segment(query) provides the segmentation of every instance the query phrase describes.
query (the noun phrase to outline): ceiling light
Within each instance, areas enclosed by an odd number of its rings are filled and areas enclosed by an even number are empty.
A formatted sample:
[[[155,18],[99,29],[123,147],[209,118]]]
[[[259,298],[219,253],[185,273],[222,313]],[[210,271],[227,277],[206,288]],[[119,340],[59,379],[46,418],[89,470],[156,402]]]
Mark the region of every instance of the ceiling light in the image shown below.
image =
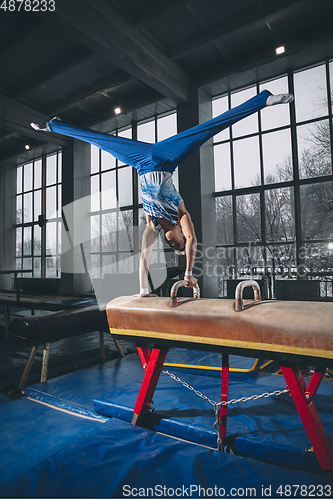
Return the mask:
[[[25,149],[28,150],[30,149],[30,146],[29,145],[25,145]]]
[[[276,53],[277,55],[281,54],[285,52],[285,47],[283,46],[279,46],[281,47],[276,48]]]
[[[115,114],[117,114],[117,115],[121,113],[121,108],[118,107],[114,109]]]

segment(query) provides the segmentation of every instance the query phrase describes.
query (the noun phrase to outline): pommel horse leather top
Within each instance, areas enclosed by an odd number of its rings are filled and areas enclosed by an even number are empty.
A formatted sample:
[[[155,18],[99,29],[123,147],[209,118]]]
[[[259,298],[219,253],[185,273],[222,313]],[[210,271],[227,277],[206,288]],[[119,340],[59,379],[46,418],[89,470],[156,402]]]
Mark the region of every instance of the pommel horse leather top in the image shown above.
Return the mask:
[[[118,297],[107,304],[107,314],[110,331],[113,335],[130,337],[134,341],[139,340],[160,345],[200,349],[232,353],[247,356],[265,357],[269,356],[279,360],[297,360],[306,363],[313,362],[333,367],[333,303],[317,302],[262,301],[258,299],[249,303],[240,299],[242,305],[231,299],[176,299],[172,308],[170,299],[159,297],[140,298],[132,297]],[[235,303],[238,307],[239,311],[235,312]],[[257,282],[244,282],[249,284]]]

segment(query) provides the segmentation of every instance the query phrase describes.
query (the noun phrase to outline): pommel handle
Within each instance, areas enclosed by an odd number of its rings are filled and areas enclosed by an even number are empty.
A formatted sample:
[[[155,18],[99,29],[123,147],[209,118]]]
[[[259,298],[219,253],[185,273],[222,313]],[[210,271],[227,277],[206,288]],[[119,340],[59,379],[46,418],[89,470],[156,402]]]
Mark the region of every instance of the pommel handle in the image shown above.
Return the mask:
[[[171,300],[169,304],[170,307],[174,307],[178,305],[177,296],[177,292],[180,287],[185,286],[189,283],[185,280],[181,280],[173,284],[170,293],[170,298]],[[200,298],[200,289],[198,284],[196,284],[196,285],[193,289],[193,297],[196,298]]]
[[[261,301],[261,293],[259,285],[256,281],[252,280],[246,280],[241,282],[237,285],[235,292],[235,312],[239,312],[245,309],[245,307],[243,301],[243,292],[244,288],[252,286],[254,293],[254,301],[257,302]]]

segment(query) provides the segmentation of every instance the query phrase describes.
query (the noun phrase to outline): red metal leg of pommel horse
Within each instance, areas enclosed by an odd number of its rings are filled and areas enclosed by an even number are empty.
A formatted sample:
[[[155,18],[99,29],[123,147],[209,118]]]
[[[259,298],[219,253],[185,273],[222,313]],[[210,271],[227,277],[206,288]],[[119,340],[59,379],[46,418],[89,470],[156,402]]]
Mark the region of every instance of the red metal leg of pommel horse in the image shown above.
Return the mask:
[[[333,449],[313,402],[313,398],[319,386],[324,374],[322,370],[317,370],[316,369],[307,387],[300,370],[296,364],[289,366],[281,366],[281,370],[288,385],[289,392],[293,399],[296,407],[321,468],[325,471],[333,471]],[[152,402],[152,398],[158,382],[168,350],[167,348],[155,348],[151,351],[146,343],[137,347],[145,373],[134,409],[134,415],[132,420],[132,424],[136,424],[138,417],[144,415],[149,409]],[[229,370],[229,363],[228,354],[222,354],[222,361],[221,388],[221,402],[228,402]],[[219,433],[222,444],[226,444],[227,414],[227,405],[221,405],[220,412]]]
[[[324,374],[323,370],[316,369],[307,387],[298,365],[294,365],[288,366],[280,366],[286,382],[289,392],[292,397],[315,454],[321,467],[325,471],[333,471],[333,448],[322,423],[314,404],[313,399],[317,391]],[[229,369],[228,354],[222,354],[222,361],[221,400],[221,402],[228,400],[228,387]],[[227,405],[221,405],[220,414],[220,424],[219,428],[222,444],[226,444]]]
[[[132,424],[136,424],[138,417],[144,415],[149,409],[152,402],[152,398],[161,373],[168,349],[166,348],[154,348],[151,352],[147,343],[137,347],[137,348],[145,373],[134,409],[134,413],[132,421]]]
[[[167,348],[154,348],[152,352],[147,344],[140,345],[142,346],[137,345],[137,348],[145,374],[139,392],[134,409],[134,414],[132,420],[132,424],[136,424],[138,417],[147,413],[152,402],[152,398],[158,382],[168,350]],[[229,372],[229,354],[222,354],[222,361],[221,386],[221,402],[228,402]],[[220,412],[219,433],[222,444],[225,444],[226,439],[227,417],[227,405],[221,405]]]
[[[313,400],[324,374],[323,370],[315,370],[307,387],[298,365],[292,365],[290,366],[280,366],[286,382],[289,392],[292,397],[315,454],[321,467],[325,471],[333,471],[333,448],[315,407]],[[222,361],[221,398],[221,402],[228,400],[228,389],[229,369],[228,354],[222,354]],[[219,428],[222,444],[226,444],[227,405],[221,405],[220,414],[220,424]]]
[[[290,366],[281,366],[281,370],[287,383],[290,394],[294,401],[296,407],[314,451],[321,467],[325,471],[333,471],[333,449],[313,402],[313,398],[325,373],[321,370],[316,369],[307,387],[300,370],[296,364]]]
[[[229,376],[229,354],[222,354],[222,362],[221,385],[221,403],[226,403],[228,400]],[[219,431],[220,437],[222,444],[226,444],[227,422],[227,405],[225,404],[220,406],[220,414]]]

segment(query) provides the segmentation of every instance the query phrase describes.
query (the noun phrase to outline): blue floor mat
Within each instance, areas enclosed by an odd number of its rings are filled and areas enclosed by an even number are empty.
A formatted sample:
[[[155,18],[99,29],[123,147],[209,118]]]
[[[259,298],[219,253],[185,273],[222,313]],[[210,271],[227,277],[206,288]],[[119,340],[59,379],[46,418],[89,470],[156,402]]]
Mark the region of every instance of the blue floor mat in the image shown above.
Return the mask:
[[[229,405],[227,426],[228,442],[235,453],[277,464],[282,464],[321,474],[321,470],[314,455],[305,451],[311,445],[291,397],[287,394]],[[133,410],[144,373],[137,353],[111,361],[38,384],[26,389],[25,395],[44,400],[62,408],[69,406],[73,410],[96,411],[107,417],[115,416],[114,405],[121,405]],[[210,446],[214,446],[216,432],[214,426],[215,419],[212,405],[166,375],[162,374],[154,396],[155,420],[166,419],[195,428],[207,430]],[[250,373],[248,380],[230,377],[229,399],[285,389],[286,385],[283,376],[259,372],[255,374]],[[182,372],[169,368],[171,372],[175,372],[180,378],[210,398],[219,401],[220,395],[220,377],[207,376],[207,371],[197,374]],[[314,401],[328,435],[333,437],[333,383],[322,382]],[[174,349],[168,353],[167,362],[219,366],[222,355]],[[231,357],[231,365],[246,369],[253,367],[254,359]],[[209,442],[200,438],[193,441],[206,444]],[[155,424],[150,422],[148,428],[153,429]],[[189,439],[186,433],[180,437]]]
[[[142,380],[144,373],[141,362],[137,353],[133,353],[121,359],[110,360],[105,363],[94,366],[79,372],[75,372],[31,386],[35,390],[46,393],[63,400],[82,405],[93,410],[93,399],[97,398],[105,394],[109,391],[114,390],[138,380]],[[168,354],[165,362],[214,366],[221,367],[221,356],[220,354],[180,349],[171,349]],[[236,368],[247,369],[251,369],[256,359],[237,356],[230,356],[230,366]],[[192,372],[210,376],[220,378],[220,372],[213,372],[209,373],[205,372],[172,367],[168,370],[176,372]],[[230,372],[231,378],[240,376],[243,377],[243,374]],[[250,378],[254,377],[253,373],[245,374]]]
[[[222,355],[218,353],[212,353],[203,351],[174,348],[167,353],[166,363],[178,364],[179,366],[166,367],[170,371],[190,373],[205,376],[220,378],[221,374]],[[229,355],[229,365],[230,369],[229,378],[244,378],[249,379],[256,378],[262,372],[268,372],[273,373],[279,370],[279,364],[275,361],[252,358],[241,356]],[[210,371],[209,367],[219,368]],[[200,365],[203,369],[199,369]],[[198,368],[193,367],[198,366]]]
[[[324,490],[328,496],[333,487],[333,481],[328,478],[270,465],[254,460],[203,448],[142,429],[118,420],[112,419],[69,444],[7,483],[0,488],[0,498],[99,498],[172,497],[176,498],[229,497],[233,496],[244,497],[247,490],[247,496],[260,498],[266,495],[275,498],[290,498],[289,485],[302,485],[303,498],[305,492]],[[58,415],[58,426],[65,415],[54,410]],[[300,493],[293,496],[301,497]]]
[[[280,465],[286,465],[304,470],[322,473],[316,458],[312,453],[308,454],[305,450],[311,448],[311,445],[291,397],[286,394],[234,404],[229,404],[227,422],[228,443],[236,453],[256,458]],[[198,443],[203,442],[214,446],[214,440],[202,433],[200,429],[207,429],[214,432],[215,417],[212,405],[192,391],[187,389],[180,383],[170,379],[168,375],[162,373],[153,397],[155,410],[143,424],[160,431],[161,419],[169,419],[166,423],[172,428],[171,434],[186,439],[194,435],[194,441]],[[285,389],[285,382],[282,376],[265,374],[254,380],[246,381],[235,379],[229,380],[229,399],[237,399]],[[94,411],[109,417],[118,417],[116,404],[133,410],[142,380],[128,384],[100,398],[95,398]],[[333,437],[333,384],[322,382],[314,401],[328,436]],[[218,402],[220,394],[220,380],[183,373],[180,378],[196,390]],[[119,411],[120,417],[130,422],[132,418],[126,418],[129,413]],[[183,424],[183,432],[171,423],[175,421]],[[197,428],[197,438],[193,432],[193,425]]]
[[[1,456],[0,479],[0,486],[8,482],[33,467],[53,454],[63,449],[97,427],[104,424],[103,422],[80,417],[66,413],[26,399],[20,399],[0,405],[0,450]]]
[[[0,404],[5,403],[10,401],[10,399],[6,396],[5,395],[0,393]]]
[[[125,384],[130,383],[143,376],[143,370],[138,354],[132,354],[125,357],[107,361],[107,362],[82,370],[40,383],[34,385],[29,388],[24,389],[26,395],[30,394],[29,389],[42,392],[68,402],[81,405],[93,411],[93,399],[103,395],[110,390],[121,387]]]

